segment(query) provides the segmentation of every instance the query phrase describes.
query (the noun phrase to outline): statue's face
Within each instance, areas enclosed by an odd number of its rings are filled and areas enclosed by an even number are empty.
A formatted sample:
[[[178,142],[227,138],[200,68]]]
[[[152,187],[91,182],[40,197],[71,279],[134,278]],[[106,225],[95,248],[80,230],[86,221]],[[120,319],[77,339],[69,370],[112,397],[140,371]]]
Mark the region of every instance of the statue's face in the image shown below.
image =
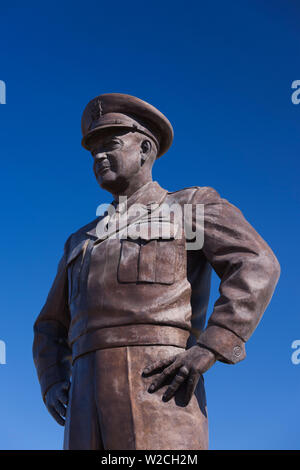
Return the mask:
[[[126,189],[131,179],[139,172],[141,165],[142,143],[145,137],[141,134],[136,132],[129,132],[125,130],[111,129],[103,131],[94,136],[90,143],[91,152],[94,162],[93,167],[94,173],[99,184],[102,188],[107,190],[112,193],[119,193]]]

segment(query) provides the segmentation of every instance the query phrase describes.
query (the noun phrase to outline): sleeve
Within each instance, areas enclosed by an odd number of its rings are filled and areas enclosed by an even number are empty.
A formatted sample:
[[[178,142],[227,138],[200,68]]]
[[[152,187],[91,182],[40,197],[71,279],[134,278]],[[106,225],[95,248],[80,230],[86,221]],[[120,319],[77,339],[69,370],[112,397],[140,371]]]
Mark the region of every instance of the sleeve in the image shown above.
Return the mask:
[[[204,204],[204,225],[203,254],[216,272],[220,279],[219,291],[220,295],[215,304],[206,328],[200,335],[198,339],[199,344],[215,352],[219,361],[233,364],[239,362],[246,357],[245,344],[257,326],[272,296],[280,274],[280,267],[276,257],[268,245],[245,219],[240,210],[226,200],[221,198],[213,188],[198,188],[193,198],[193,204]],[[193,220],[193,229],[197,230],[197,220]],[[203,230],[203,221],[198,228]]]
[[[49,388],[56,383],[70,379],[71,371],[71,351],[68,342],[68,332],[70,321],[70,315],[68,305],[68,281],[66,263],[66,250],[64,250],[64,254],[58,266],[57,273],[47,298],[46,302],[34,324],[33,357],[41,388],[43,400]]]

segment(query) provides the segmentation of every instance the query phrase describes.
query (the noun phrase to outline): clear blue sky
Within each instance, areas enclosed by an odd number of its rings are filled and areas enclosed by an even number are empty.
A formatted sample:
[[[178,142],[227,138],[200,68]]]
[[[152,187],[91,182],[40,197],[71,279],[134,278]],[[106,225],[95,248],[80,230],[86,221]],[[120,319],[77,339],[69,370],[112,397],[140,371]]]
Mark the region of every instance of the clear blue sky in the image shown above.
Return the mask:
[[[206,374],[211,449],[299,449],[300,407],[299,403],[300,367],[291,363],[291,342],[300,337],[299,298],[299,199],[300,107],[291,103],[291,82],[300,78],[299,5],[297,1],[199,1],[103,2],[92,1],[6,2],[1,5],[1,33],[0,78],[7,84],[7,105],[0,105],[1,197],[1,299],[0,338],[7,343],[7,365],[0,365],[0,449],[58,449],[62,447],[63,431],[48,414],[42,402],[31,353],[33,323],[44,302],[54,276],[64,243],[69,234],[94,218],[97,204],[111,201],[110,195],[99,189],[93,176],[91,156],[81,147],[80,121],[83,108],[90,99],[100,93],[119,92],[133,94],[154,104],[166,114],[174,126],[175,136],[173,147],[155,166],[154,176],[165,189],[174,190],[195,185],[214,187],[223,196],[239,207],[247,218],[272,247],[281,262],[282,272],[277,290],[258,328],[248,343],[246,360],[235,366],[218,364]],[[210,312],[218,294],[216,280],[214,276]]]

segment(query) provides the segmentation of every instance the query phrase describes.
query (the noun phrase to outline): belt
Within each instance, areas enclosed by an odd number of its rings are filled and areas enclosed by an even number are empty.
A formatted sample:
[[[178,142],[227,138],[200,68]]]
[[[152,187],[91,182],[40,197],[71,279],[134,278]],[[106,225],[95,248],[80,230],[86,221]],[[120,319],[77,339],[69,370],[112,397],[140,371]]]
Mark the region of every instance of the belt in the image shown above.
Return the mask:
[[[77,357],[82,355],[99,349],[103,349],[128,346],[143,345],[161,345],[176,346],[181,348],[185,348],[190,332],[181,328],[172,326],[151,324],[136,324],[102,328],[88,332],[77,339],[72,346],[72,355],[73,363]]]

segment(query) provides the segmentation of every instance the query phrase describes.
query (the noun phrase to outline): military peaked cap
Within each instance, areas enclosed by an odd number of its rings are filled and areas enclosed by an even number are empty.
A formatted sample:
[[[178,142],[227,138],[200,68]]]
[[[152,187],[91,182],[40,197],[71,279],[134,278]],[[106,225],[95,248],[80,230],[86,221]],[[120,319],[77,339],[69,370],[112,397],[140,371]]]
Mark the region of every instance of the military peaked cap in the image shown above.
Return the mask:
[[[157,158],[163,155],[171,146],[173,139],[173,129],[171,124],[165,116],[153,106],[146,102],[140,99],[130,95],[114,93],[100,95],[90,101],[84,110],[81,123],[82,129],[82,146],[90,151],[89,142],[90,137],[104,129],[115,127],[127,128],[132,131],[139,132],[151,138],[156,144],[158,148]]]

